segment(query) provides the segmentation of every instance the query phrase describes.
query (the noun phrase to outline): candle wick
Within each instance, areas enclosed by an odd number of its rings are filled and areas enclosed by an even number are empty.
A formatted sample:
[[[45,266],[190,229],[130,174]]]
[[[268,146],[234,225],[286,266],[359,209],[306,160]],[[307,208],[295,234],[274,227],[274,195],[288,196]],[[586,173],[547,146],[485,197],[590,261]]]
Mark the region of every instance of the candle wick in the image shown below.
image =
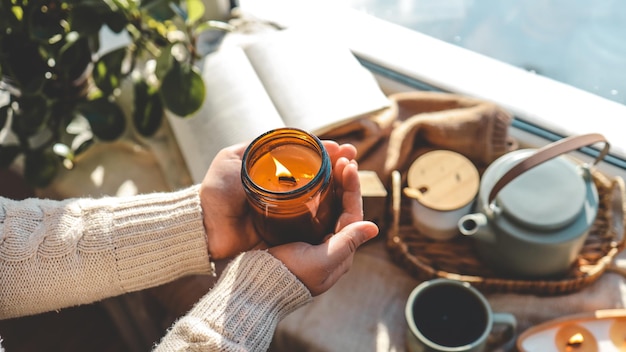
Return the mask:
[[[292,176],[279,176],[278,179],[279,182],[291,185],[295,185],[297,182],[296,178]]]

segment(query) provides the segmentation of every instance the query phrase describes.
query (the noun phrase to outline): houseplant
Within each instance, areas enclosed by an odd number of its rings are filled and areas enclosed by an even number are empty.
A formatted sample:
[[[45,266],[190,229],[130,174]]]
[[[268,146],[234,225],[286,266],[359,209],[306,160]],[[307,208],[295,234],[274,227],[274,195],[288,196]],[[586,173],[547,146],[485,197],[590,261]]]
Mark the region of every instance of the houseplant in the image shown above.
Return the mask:
[[[203,54],[199,49],[198,42],[203,34],[228,31],[228,23],[202,20],[204,8],[202,0],[0,0],[0,93],[4,93],[0,98],[0,168],[7,168],[18,159],[22,161],[24,179],[34,187],[44,187],[52,181],[62,165],[71,168],[76,156],[95,142],[116,140],[129,127],[143,136],[152,136],[161,126],[165,108],[180,117],[189,116],[201,106],[206,92],[202,78],[194,64]],[[106,29],[125,37],[129,44],[101,53],[101,32]],[[125,114],[119,103],[123,86],[132,86],[132,105],[130,114]]]

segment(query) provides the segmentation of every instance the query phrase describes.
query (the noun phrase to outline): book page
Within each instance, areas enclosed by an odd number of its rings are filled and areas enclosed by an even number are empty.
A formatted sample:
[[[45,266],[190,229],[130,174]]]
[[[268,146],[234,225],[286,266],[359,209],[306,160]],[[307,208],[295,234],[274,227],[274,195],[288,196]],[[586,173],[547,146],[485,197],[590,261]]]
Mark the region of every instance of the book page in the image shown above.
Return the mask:
[[[245,47],[245,51],[286,125],[292,127],[297,127],[317,134],[321,134],[342,123],[389,106],[389,101],[381,90],[371,72],[364,68],[351,52],[348,47],[334,40],[328,32],[302,28],[290,28],[285,30],[268,33]]]
[[[168,113],[168,119],[194,183],[201,182],[215,155],[223,148],[241,142],[250,141],[266,131],[284,126],[283,122],[242,49],[236,46],[223,48],[207,56],[202,64],[202,74],[206,88],[205,102],[199,111],[191,117],[183,118]]]

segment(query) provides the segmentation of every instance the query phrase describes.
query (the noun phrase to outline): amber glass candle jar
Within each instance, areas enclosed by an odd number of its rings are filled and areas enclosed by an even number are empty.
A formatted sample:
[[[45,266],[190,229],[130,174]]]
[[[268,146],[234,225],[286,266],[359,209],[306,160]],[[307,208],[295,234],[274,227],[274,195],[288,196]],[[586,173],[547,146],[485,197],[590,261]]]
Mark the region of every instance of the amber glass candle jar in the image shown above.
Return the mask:
[[[280,128],[265,133],[258,137],[249,145],[244,154],[241,175],[243,185],[253,213],[255,227],[265,241],[271,245],[275,245],[298,241],[302,241],[314,244],[320,243],[325,236],[333,232],[339,208],[336,203],[332,172],[331,160],[321,141],[316,137],[302,130],[293,128]]]

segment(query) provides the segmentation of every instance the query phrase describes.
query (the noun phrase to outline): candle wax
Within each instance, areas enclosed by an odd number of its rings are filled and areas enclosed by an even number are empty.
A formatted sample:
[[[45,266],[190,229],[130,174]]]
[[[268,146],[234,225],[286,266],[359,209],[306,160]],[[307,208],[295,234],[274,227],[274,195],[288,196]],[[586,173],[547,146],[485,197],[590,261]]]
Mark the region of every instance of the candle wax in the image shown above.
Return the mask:
[[[264,189],[275,192],[285,192],[300,188],[307,184],[315,177],[321,166],[321,157],[313,150],[304,146],[295,145],[281,145],[264,154],[251,165],[248,171],[253,182]],[[284,166],[289,171],[290,175],[281,175],[284,176],[293,176],[296,182],[280,182],[276,173],[277,167],[274,159]]]

